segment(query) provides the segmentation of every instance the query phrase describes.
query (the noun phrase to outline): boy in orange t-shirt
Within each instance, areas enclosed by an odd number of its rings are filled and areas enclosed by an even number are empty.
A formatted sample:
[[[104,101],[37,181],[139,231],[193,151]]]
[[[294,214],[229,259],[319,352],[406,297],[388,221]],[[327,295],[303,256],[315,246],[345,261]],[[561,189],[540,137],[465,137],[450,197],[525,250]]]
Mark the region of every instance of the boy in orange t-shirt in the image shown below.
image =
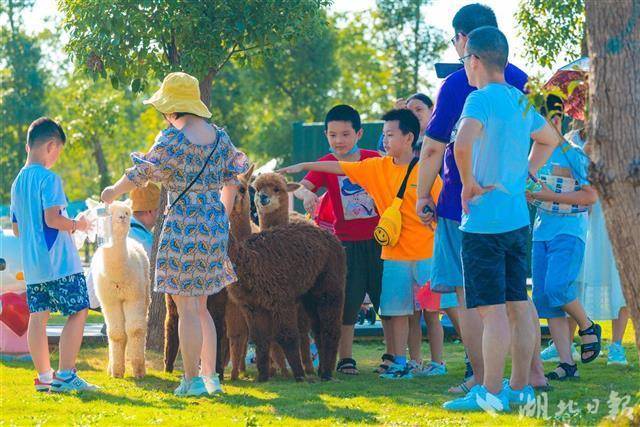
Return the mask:
[[[380,315],[388,318],[389,335],[393,341],[394,363],[381,378],[412,378],[406,358],[409,318],[415,313],[414,285],[422,286],[429,280],[433,247],[434,231],[423,224],[415,212],[416,192],[418,170],[414,167],[409,176],[405,193],[400,209],[402,220],[401,231],[396,245],[383,247],[381,256],[384,261],[380,307]],[[409,109],[390,110],[384,116],[383,141],[388,156],[380,158],[371,158],[356,162],[333,162],[329,161],[302,163],[281,169],[280,173],[296,173],[306,170],[337,174],[344,174],[353,182],[361,185],[373,199],[377,209],[381,214],[390,206],[398,191],[414,156],[413,149],[420,134],[420,125],[418,119]],[[432,188],[432,198],[437,199],[442,184],[438,177]]]

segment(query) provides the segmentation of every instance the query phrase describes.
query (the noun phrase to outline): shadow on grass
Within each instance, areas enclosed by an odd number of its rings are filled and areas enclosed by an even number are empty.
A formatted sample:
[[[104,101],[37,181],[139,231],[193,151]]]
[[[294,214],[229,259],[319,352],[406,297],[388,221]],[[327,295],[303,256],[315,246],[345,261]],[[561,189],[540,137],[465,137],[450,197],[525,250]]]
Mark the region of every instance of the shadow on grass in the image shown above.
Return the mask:
[[[192,403],[188,400],[175,398],[176,397],[164,398],[156,402],[147,400],[133,398],[122,395],[116,395],[108,393],[102,389],[97,391],[78,393],[74,396],[85,403],[96,402],[103,402],[120,406],[132,406],[151,407],[161,409],[167,408],[178,409],[184,409]]]

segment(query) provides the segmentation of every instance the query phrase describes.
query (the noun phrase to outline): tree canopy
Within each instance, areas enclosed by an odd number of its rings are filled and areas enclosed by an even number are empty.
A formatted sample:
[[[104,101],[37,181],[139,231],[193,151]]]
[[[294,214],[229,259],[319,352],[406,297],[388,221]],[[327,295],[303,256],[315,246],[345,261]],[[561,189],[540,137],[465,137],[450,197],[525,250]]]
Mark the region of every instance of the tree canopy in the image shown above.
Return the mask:
[[[529,60],[546,67],[551,68],[558,59],[569,62],[586,53],[585,35],[584,30],[585,21],[584,0],[530,0],[521,2],[515,16],[519,26],[519,35],[523,37],[526,54]]]

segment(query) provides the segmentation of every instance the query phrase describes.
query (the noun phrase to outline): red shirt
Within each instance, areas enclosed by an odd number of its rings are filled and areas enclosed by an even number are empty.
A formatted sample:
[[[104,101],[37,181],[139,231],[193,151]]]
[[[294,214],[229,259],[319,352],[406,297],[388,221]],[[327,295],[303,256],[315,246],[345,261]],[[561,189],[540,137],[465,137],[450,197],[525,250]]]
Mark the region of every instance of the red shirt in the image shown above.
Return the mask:
[[[320,172],[311,171],[303,178],[315,185],[315,191],[322,187],[326,188],[332,206],[335,219],[334,226],[336,236],[342,241],[358,241],[372,239],[374,230],[378,223],[379,219],[373,200],[359,185],[353,183],[344,175],[337,175]],[[360,149],[360,160],[375,157],[380,157],[377,151]],[[326,154],[317,161],[335,161],[339,160],[332,154]]]

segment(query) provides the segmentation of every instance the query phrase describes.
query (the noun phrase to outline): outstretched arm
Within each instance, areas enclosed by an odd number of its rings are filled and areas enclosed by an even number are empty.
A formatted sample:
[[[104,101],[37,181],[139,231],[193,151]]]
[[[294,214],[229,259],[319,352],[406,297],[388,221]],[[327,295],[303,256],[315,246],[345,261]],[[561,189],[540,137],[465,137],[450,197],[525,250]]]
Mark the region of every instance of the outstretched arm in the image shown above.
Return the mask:
[[[287,174],[293,174],[298,173],[304,171],[314,171],[340,175],[344,173],[338,161],[323,161],[321,162],[309,162],[301,163],[285,167],[277,170],[278,173]]]
[[[112,203],[115,200],[122,195],[134,189],[136,186],[125,174],[113,185],[105,188],[102,192],[101,197],[102,201],[108,204]]]

